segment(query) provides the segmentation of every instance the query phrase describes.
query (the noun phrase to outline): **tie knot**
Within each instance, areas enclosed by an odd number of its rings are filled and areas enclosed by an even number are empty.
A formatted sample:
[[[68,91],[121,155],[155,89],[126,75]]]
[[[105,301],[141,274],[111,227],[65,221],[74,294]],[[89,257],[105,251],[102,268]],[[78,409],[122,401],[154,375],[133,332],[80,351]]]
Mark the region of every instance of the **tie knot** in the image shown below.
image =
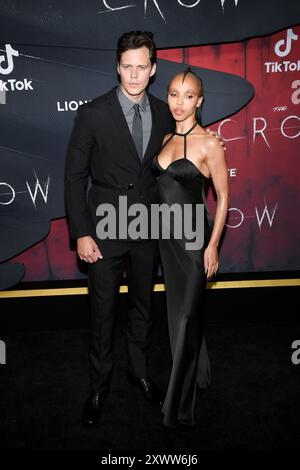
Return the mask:
[[[136,114],[139,114],[140,110],[140,108],[139,104],[134,104],[134,106],[133,107]]]

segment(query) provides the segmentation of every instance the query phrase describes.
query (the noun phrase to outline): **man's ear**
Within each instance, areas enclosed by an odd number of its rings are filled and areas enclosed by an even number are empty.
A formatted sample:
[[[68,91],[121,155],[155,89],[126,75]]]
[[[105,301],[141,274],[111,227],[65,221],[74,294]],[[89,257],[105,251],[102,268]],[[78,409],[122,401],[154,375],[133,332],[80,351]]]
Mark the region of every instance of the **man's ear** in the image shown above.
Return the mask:
[[[118,61],[117,63],[117,71],[119,75],[120,73],[120,65]]]
[[[152,66],[150,74],[150,77],[154,75],[156,72],[156,64],[155,62]]]

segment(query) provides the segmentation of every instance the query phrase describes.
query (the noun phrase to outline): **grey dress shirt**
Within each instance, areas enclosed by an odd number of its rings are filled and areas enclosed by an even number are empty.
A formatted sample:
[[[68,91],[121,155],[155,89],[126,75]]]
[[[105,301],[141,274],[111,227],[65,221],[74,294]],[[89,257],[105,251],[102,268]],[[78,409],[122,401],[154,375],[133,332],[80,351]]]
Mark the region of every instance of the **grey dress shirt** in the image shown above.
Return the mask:
[[[148,145],[150,137],[152,125],[152,117],[150,105],[148,97],[146,92],[143,97],[139,103],[139,108],[142,121],[143,129],[143,155],[144,155]],[[136,103],[130,100],[122,91],[120,85],[117,90],[117,95],[123,112],[130,131],[132,134],[132,125],[135,112],[133,107]]]

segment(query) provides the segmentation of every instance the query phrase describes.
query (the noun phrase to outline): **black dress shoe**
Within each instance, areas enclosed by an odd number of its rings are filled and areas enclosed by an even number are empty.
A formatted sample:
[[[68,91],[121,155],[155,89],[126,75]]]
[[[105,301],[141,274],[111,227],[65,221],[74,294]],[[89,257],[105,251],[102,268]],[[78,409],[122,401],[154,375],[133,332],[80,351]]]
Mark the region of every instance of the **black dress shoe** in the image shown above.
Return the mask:
[[[164,428],[173,429],[177,431],[186,432],[192,430],[194,427],[194,425],[191,425],[187,424],[177,421],[176,423],[172,425],[168,425],[163,423]]]
[[[143,378],[135,377],[128,372],[127,377],[129,384],[135,387],[140,389],[144,396],[150,403],[158,406],[162,406],[164,400],[164,396],[162,392],[159,387],[148,378]]]
[[[107,392],[97,392],[95,393],[91,392],[84,406],[82,418],[82,424],[86,426],[92,426],[96,424],[100,418],[102,413],[104,400],[108,394]]]
[[[176,427],[176,428],[178,431],[185,432],[193,430],[194,426],[194,425],[185,424],[185,423],[178,422],[177,426]]]

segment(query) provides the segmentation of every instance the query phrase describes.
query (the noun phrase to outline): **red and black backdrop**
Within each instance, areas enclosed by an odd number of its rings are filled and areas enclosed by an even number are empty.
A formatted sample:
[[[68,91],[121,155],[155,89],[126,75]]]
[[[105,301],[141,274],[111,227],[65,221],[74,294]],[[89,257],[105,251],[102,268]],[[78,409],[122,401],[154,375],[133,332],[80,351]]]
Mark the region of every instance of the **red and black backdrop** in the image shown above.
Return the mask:
[[[76,111],[81,104],[108,90],[117,83],[115,64],[115,49],[117,38],[123,32],[133,29],[152,30],[159,50],[158,71],[150,91],[165,100],[168,78],[189,63],[204,80],[205,102],[203,110],[203,124],[219,131],[226,142],[231,191],[231,204],[220,255],[220,271],[224,273],[300,270],[300,239],[298,210],[300,201],[299,154],[300,122],[300,5],[298,1],[238,0],[195,0],[109,1],[87,0],[83,10],[81,1],[4,1],[0,4],[0,250],[0,288],[4,289],[20,281],[80,279],[86,276],[78,267],[76,255],[70,244],[63,197],[63,172],[66,147]],[[214,210],[214,193],[210,191],[208,201],[212,214]]]

